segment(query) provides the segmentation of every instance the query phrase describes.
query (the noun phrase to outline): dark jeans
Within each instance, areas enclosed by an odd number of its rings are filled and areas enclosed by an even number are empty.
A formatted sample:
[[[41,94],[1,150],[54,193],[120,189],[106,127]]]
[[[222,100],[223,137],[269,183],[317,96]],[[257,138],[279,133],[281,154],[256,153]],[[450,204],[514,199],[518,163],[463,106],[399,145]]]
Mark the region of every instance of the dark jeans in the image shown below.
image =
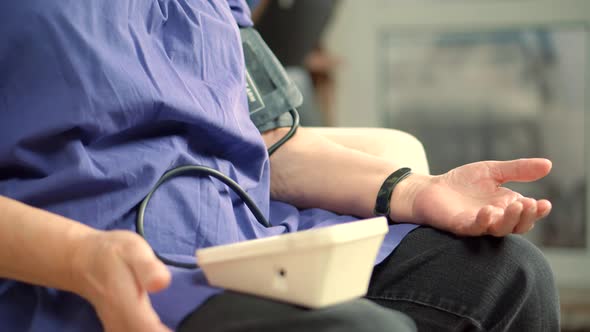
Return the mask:
[[[539,250],[520,236],[461,238],[423,226],[409,234],[389,257],[375,268],[367,295],[367,300],[357,300],[320,310],[308,310],[298,307],[245,295],[227,293],[213,297],[184,320],[179,331],[259,332],[274,331],[412,331],[416,328],[407,317],[411,317],[420,331],[559,331],[559,309],[556,289],[550,268]]]
[[[412,232],[388,258],[374,270],[367,297],[381,305],[408,314],[416,323],[420,331],[559,331],[559,306],[557,292],[550,267],[538,248],[520,236],[512,235],[501,238],[488,237],[462,238],[429,228],[421,228]]]

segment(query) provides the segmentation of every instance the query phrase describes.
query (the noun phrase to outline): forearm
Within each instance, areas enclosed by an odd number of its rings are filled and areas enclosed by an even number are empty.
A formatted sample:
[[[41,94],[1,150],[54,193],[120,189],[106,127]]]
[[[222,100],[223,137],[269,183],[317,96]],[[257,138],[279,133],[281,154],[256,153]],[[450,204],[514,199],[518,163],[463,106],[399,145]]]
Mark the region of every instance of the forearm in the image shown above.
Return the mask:
[[[72,269],[72,257],[81,243],[89,235],[97,231],[87,226],[49,212],[35,208],[5,197],[0,196],[0,277],[18,280],[34,284],[76,292],[80,292],[80,287]]]
[[[301,208],[316,207],[327,209],[339,213],[367,217],[373,216],[373,210],[377,193],[384,180],[395,170],[406,165],[343,146],[316,134],[312,131],[301,128],[296,135],[274,154],[271,159],[271,194],[274,199],[286,201]],[[394,190],[392,198],[392,219],[408,221],[412,216],[413,188],[417,178],[427,175],[413,175],[403,181]],[[269,144],[281,136],[282,131],[265,134],[265,141]]]

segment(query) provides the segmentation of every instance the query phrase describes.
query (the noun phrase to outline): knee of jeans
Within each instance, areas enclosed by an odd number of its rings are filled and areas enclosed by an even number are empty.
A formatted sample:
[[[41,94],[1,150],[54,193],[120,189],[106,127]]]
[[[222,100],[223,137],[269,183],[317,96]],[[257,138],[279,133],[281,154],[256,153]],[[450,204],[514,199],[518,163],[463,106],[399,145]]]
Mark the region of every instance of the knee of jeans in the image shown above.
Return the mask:
[[[515,235],[511,235],[506,237],[507,254],[512,262],[529,278],[527,279],[534,279],[535,282],[544,284],[548,283],[553,284],[554,282],[553,273],[549,264],[546,258],[539,248],[522,236]]]
[[[339,323],[331,324],[334,331],[355,332],[394,331],[406,332],[407,331],[417,331],[416,326],[412,319],[408,316],[400,312],[382,307],[367,300],[362,299],[331,307],[324,312],[326,316],[332,317],[328,320]]]
[[[559,305],[557,291],[552,271],[547,260],[541,251],[533,244],[521,236],[515,235],[510,235],[501,239],[489,240],[497,250],[490,251],[490,255],[482,258],[489,262],[487,268],[488,276],[484,277],[488,280],[487,298],[489,298],[493,307],[487,317],[482,323],[485,326],[519,326],[525,321],[542,317],[543,324],[556,325],[559,320]]]
[[[499,250],[495,252],[495,267],[508,285],[504,284],[514,297],[520,295],[525,296],[532,292],[540,292],[549,296],[553,296],[556,293],[553,273],[547,260],[539,248],[523,237],[518,235],[509,235],[502,239],[500,243]]]

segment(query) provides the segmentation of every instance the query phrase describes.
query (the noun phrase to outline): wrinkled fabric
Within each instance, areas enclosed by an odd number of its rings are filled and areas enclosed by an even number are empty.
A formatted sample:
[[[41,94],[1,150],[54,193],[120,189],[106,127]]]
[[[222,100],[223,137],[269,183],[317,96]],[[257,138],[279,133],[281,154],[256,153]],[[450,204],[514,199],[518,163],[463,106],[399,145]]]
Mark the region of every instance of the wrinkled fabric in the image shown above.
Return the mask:
[[[241,0],[222,1],[178,0],[63,0],[57,1],[21,0],[0,2],[0,174],[0,194],[104,230],[121,229],[134,230],[137,205],[167,170],[180,165],[198,164],[214,168],[229,176],[243,187],[275,226],[267,229],[259,224],[240,199],[220,182],[208,177],[183,176],[167,182],[154,195],[145,215],[145,230],[148,242],[160,253],[180,260],[193,261],[195,249],[357,220],[350,216],[341,216],[319,209],[299,211],[291,205],[269,200],[269,157],[260,135],[249,119],[245,94],[244,69],[238,27],[251,25],[249,9]],[[74,294],[0,278],[0,327],[8,331],[99,331],[100,324],[91,306]],[[152,296],[153,305],[167,326],[175,327],[181,318],[219,290],[209,286],[201,272],[172,268],[173,280],[170,288]],[[377,261],[386,257],[414,225],[392,226]]]

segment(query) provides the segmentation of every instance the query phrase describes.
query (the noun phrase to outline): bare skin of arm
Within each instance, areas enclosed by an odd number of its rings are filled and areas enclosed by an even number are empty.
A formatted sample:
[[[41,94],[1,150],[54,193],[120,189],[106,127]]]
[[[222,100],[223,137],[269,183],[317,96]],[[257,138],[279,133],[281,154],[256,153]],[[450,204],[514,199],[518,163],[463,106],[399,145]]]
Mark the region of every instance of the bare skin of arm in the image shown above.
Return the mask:
[[[502,236],[512,233],[525,233],[533,227],[535,222],[547,215],[551,209],[551,202],[525,197],[502,186],[506,182],[525,182],[537,180],[548,174],[551,168],[551,162],[545,159],[536,158],[507,161],[483,161],[462,166],[438,176],[415,173],[397,185],[391,199],[391,219],[427,225],[461,235],[474,236],[488,234],[496,236]],[[271,196],[275,199],[291,203],[301,208],[318,207],[344,214],[350,214],[362,217],[372,216],[376,195],[385,178],[398,168],[405,166],[394,160],[380,157],[345,146],[305,128],[300,128],[295,136],[271,156]],[[263,136],[268,147],[284,135],[287,129],[282,128],[267,132]]]
[[[160,321],[149,301],[148,293],[164,289],[170,283],[170,273],[154,255],[148,244],[139,235],[126,231],[99,231],[72,220],[0,196],[0,277],[71,291],[87,299],[94,307],[106,331],[169,331]],[[507,181],[532,181],[547,175],[552,164],[546,159],[523,159],[504,162],[489,161],[466,165],[438,176],[416,173],[400,183],[393,192],[391,203],[393,219],[428,225],[463,235],[491,234],[497,236],[528,231],[535,222],[549,213],[551,206],[548,201],[528,198],[500,186]],[[329,139],[302,127],[296,135],[271,157],[271,194],[273,198],[289,202],[299,207],[319,207],[345,214],[371,217],[377,192],[382,182],[391,172],[404,165],[399,162],[354,149],[337,143],[339,137],[333,136]],[[270,145],[284,135],[285,130],[280,129],[265,133],[265,144]]]
[[[160,321],[150,304],[148,294],[165,288],[170,283],[170,274],[166,268],[154,255],[148,244],[139,235],[126,231],[98,231],[78,222],[29,206],[0,195],[0,277],[18,280],[33,284],[65,290],[76,293],[85,298],[93,305],[106,331],[151,331],[156,332],[169,331]]]

